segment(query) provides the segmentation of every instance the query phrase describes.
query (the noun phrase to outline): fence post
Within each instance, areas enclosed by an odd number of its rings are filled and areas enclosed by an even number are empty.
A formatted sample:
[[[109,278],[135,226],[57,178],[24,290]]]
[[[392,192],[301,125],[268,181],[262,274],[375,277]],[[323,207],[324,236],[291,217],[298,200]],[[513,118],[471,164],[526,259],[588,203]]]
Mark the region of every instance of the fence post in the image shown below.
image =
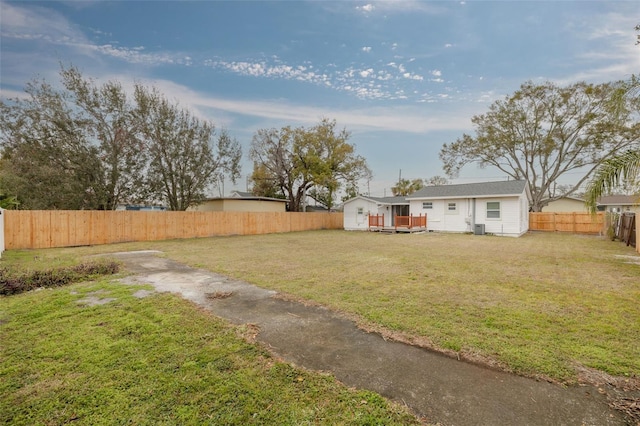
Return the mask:
[[[1,208],[0,209],[0,259],[5,249],[5,240],[4,236],[5,232],[4,227],[4,216],[5,210]]]

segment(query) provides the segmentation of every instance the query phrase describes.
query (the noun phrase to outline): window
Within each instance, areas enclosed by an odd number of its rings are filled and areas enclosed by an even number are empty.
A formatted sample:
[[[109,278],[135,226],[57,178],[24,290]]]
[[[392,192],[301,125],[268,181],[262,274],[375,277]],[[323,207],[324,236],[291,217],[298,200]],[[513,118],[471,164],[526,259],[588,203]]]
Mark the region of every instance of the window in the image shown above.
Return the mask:
[[[363,207],[358,207],[357,210],[357,215],[363,215],[364,212]]]
[[[447,208],[449,212],[455,212],[457,209],[457,204],[455,203],[448,203],[448,204]]]
[[[433,207],[433,203],[431,202],[423,202],[422,207],[424,209],[432,209]]]
[[[489,219],[500,219],[501,215],[500,210],[500,202],[487,202],[487,208],[486,217]]]

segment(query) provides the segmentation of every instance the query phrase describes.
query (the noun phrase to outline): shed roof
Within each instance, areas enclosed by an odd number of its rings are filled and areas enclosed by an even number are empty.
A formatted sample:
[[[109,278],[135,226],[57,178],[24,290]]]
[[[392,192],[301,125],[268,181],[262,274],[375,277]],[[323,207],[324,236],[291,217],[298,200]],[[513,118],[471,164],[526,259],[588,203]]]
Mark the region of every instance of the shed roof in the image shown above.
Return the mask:
[[[525,190],[527,182],[523,180],[513,180],[509,181],[495,181],[475,183],[431,186],[426,186],[407,197],[407,199],[440,198],[467,197],[478,197],[499,196],[518,195],[522,194]]]
[[[630,205],[628,206],[636,205],[640,205],[640,196],[616,195],[610,196],[604,196],[598,199],[598,205],[606,205],[623,206]]]

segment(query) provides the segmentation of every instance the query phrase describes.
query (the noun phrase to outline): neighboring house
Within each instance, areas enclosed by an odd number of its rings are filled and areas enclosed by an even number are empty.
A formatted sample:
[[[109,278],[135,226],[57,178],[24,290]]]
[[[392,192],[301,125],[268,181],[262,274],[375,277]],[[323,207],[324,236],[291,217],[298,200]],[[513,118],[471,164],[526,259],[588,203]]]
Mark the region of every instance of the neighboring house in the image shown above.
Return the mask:
[[[343,205],[344,225],[344,230],[368,230],[368,217],[371,215],[384,215],[384,226],[389,227],[394,226],[394,216],[405,216],[409,215],[409,204],[405,197],[401,196],[395,197],[372,197],[360,195],[349,200],[345,201]]]
[[[287,200],[267,197],[254,196],[250,193],[237,191],[233,191],[229,197],[222,197],[206,199],[198,205],[188,208],[188,211],[224,211],[247,212],[286,212]]]
[[[542,212],[555,212],[559,213],[574,212],[588,212],[588,209],[583,199],[576,197],[567,196],[561,198],[557,200],[552,201],[542,208]]]
[[[621,195],[613,195],[611,196],[603,196],[598,201],[598,210],[601,211],[612,212],[616,213],[633,212],[640,215],[640,196],[638,195],[633,196]]]
[[[419,214],[427,214],[427,226],[430,231],[490,233],[492,234],[517,237],[527,232],[529,228],[529,208],[531,201],[531,195],[527,181],[500,181],[453,185],[427,186],[407,197],[410,213],[415,216]]]
[[[368,215],[384,215],[385,226],[393,226],[394,215],[427,216],[427,227],[428,231],[488,233],[516,237],[528,232],[529,226],[529,208],[531,200],[531,194],[526,181],[499,181],[467,184],[428,186],[406,197],[390,197],[382,198],[359,196],[344,202],[344,228],[348,230],[368,230]]]

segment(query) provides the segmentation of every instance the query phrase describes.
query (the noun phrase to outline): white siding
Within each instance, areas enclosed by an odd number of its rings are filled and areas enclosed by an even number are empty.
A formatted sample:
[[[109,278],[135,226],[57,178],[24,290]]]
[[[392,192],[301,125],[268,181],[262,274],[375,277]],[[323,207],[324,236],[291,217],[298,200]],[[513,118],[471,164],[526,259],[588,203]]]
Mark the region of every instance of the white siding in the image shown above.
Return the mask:
[[[370,214],[385,214],[385,226],[390,226],[390,215],[383,206],[378,207],[377,203],[364,198],[354,198],[344,203],[343,212],[343,221],[345,230],[368,230],[368,218]],[[360,207],[362,210],[362,214],[357,214]]]
[[[432,202],[432,209],[423,209],[423,200],[410,200],[410,214],[417,216],[421,214],[427,214],[427,229],[431,231],[456,232],[469,232],[471,228],[467,220],[471,215],[471,207],[470,200],[466,199],[431,199],[427,201]],[[448,209],[449,203],[456,203],[456,208],[455,212]]]
[[[485,223],[485,232],[498,235],[514,235],[516,236],[520,234],[520,223],[521,219],[520,208],[520,199],[515,197],[507,198],[484,198],[476,200],[476,223]],[[487,202],[500,202],[500,218],[487,218]]]
[[[524,193],[519,196],[484,198],[432,199],[410,200],[410,211],[412,215],[427,214],[427,229],[431,231],[454,232],[474,232],[473,213],[473,205],[475,201],[475,224],[484,224],[486,233],[497,235],[512,236],[517,237],[528,231],[529,226],[528,205],[528,199]],[[500,218],[487,218],[487,202],[500,202]],[[456,203],[457,208],[455,212],[448,210],[449,203]],[[424,209],[423,204],[426,200],[432,203],[432,209]]]

